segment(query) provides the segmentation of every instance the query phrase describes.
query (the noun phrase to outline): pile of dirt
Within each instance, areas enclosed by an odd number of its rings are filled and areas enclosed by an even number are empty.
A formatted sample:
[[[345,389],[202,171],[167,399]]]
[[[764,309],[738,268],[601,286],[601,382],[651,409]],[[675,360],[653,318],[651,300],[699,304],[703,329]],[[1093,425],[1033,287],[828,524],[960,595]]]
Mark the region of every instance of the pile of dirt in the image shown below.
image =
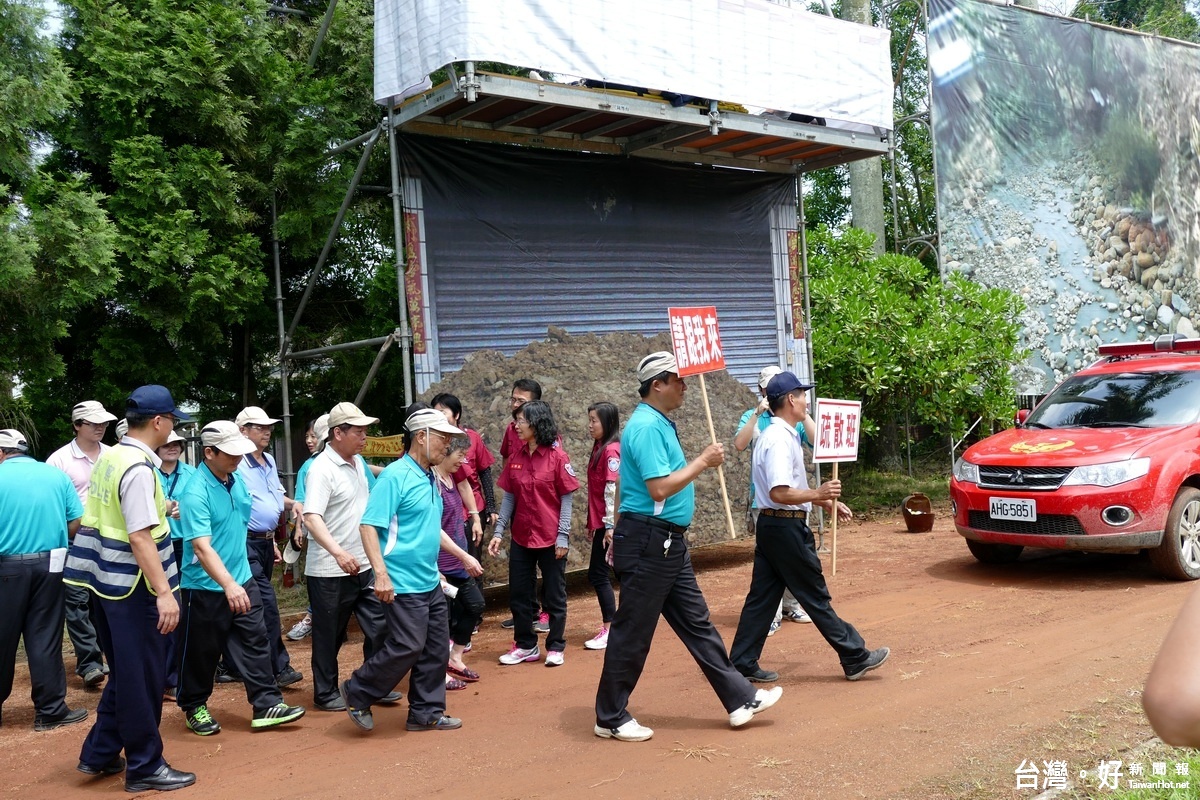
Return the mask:
[[[547,340],[534,342],[511,357],[486,349],[469,355],[462,369],[447,376],[419,398],[426,402],[440,391],[456,395],[463,404],[463,423],[479,431],[496,457],[505,426],[510,423],[509,400],[513,380],[530,377],[542,384],[543,398],[554,412],[566,451],[583,486],[574,497],[572,545],[567,569],[586,569],[589,547],[586,537],[586,468],[593,444],[587,428],[587,406],[598,401],[612,402],[620,410],[622,425],[639,402],[635,372],[639,360],[651,352],[672,349],[667,333],[651,338],[630,334],[572,336],[551,326]],[[732,442],[738,419],[755,401],[754,394],[725,371],[704,376],[717,439],[726,445],[725,477],[738,536],[744,533],[749,461],[746,453],[737,453]],[[726,539],[728,534],[717,474],[709,469],[696,482],[696,513],[690,533],[696,545]],[[674,415],[685,454],[691,460],[711,441],[698,377],[689,380],[685,403]],[[485,584],[506,581],[507,567],[494,561],[486,565]]]

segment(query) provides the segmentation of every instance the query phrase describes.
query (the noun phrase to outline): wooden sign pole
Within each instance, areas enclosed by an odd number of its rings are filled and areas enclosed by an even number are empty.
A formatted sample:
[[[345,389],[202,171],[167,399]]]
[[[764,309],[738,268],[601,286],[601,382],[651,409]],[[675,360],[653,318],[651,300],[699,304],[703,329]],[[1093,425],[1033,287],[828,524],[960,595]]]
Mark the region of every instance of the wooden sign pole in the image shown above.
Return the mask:
[[[722,465],[718,465],[717,473],[730,539],[736,538],[736,534]],[[699,378],[705,412],[712,443],[716,444],[717,440],[707,393],[704,374],[700,373]]]
[[[837,564],[837,529],[838,525],[837,500],[836,498],[833,503],[831,533],[832,544],[831,545],[831,574],[836,576]],[[838,480],[838,472],[839,462],[833,462],[832,478],[833,482]]]

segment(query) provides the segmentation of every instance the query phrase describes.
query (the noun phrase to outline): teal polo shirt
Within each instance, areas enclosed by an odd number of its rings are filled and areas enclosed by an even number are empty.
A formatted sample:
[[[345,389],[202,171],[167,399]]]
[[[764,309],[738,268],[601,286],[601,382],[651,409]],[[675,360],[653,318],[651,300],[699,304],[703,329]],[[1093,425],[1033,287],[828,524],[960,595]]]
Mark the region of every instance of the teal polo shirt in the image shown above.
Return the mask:
[[[29,456],[9,456],[0,465],[0,555],[17,555],[38,553],[68,546],[67,522],[83,517],[83,509],[73,485],[65,473],[56,468],[37,461]]]
[[[443,508],[441,493],[430,476],[408,454],[391,464],[379,475],[362,518],[362,524],[373,526],[378,534],[385,566],[396,594],[414,594],[432,591],[439,586],[437,561],[441,540],[441,519]]]
[[[305,482],[309,469],[316,454],[312,454],[302,465],[297,472],[294,496],[295,501],[304,503],[306,496]],[[361,462],[369,491],[374,488],[377,479],[370,467],[362,456],[359,455],[355,457]]]
[[[210,538],[209,543],[237,584],[244,585],[252,578],[247,552],[247,529],[251,512],[251,497],[242,477],[236,472],[231,475],[232,485],[228,486],[217,479],[206,464],[202,464],[188,482],[180,499],[180,519],[172,526],[179,528],[184,543],[180,586],[185,589],[218,592],[225,591],[204,569],[195,555],[192,541],[201,538]]]
[[[664,477],[688,464],[675,428],[671,421],[650,405],[642,403],[637,406],[627,422],[621,438],[620,495],[620,512],[630,512],[653,516],[681,526],[690,525],[694,512],[694,484],[690,483],[678,492],[661,502],[656,502],[650,497],[646,485],[647,480]]]
[[[179,501],[187,484],[192,476],[197,472],[196,468],[182,461],[177,462],[175,470],[169,475],[158,469],[159,479],[167,500]],[[168,519],[172,538],[180,539],[181,535],[177,521]]]

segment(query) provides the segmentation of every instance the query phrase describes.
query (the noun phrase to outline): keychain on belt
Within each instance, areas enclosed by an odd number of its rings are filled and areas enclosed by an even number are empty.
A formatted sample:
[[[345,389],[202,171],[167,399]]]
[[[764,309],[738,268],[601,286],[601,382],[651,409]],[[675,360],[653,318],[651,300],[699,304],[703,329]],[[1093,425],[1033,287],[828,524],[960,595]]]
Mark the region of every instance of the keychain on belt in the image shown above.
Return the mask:
[[[669,533],[664,542],[663,549],[663,557],[668,557],[672,541],[672,537]]]

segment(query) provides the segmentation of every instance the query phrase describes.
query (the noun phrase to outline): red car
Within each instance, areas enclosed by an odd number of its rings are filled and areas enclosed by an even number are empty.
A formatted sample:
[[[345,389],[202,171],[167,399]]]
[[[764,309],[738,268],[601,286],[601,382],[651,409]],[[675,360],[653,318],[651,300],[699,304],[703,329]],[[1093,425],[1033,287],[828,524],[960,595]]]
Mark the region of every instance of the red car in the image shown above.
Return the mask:
[[[1014,562],[1025,546],[1086,551],[1133,552],[1147,550],[1154,566],[1166,577],[1183,580],[1200,579],[1200,340],[1167,335],[1153,342],[1100,346],[1101,360],[1071,376],[1048,395],[1015,427],[970,446],[955,463],[950,486],[955,525],[975,557],[983,563]]]

